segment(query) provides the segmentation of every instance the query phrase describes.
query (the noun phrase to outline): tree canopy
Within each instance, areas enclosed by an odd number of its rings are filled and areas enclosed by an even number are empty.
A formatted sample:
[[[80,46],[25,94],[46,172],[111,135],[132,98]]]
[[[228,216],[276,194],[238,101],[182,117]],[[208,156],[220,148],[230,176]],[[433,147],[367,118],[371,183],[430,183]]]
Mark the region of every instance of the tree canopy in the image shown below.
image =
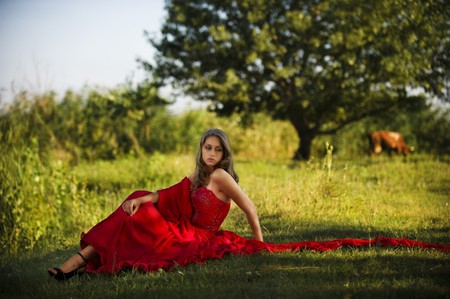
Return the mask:
[[[160,39],[148,39],[156,49],[155,63],[142,62],[145,66],[161,84],[170,84],[197,99],[210,102],[209,108],[221,115],[229,115],[235,112],[250,115],[254,112],[263,111],[275,118],[289,119],[299,136],[300,142],[295,158],[309,159],[313,139],[318,135],[334,133],[346,125],[369,116],[418,104],[425,97],[411,95],[410,91],[418,89],[441,98],[447,97],[450,65],[449,7],[445,0],[412,1],[408,0],[370,0],[366,1],[346,0],[243,0],[239,1],[221,0],[166,0],[166,7],[168,15],[162,27]]]

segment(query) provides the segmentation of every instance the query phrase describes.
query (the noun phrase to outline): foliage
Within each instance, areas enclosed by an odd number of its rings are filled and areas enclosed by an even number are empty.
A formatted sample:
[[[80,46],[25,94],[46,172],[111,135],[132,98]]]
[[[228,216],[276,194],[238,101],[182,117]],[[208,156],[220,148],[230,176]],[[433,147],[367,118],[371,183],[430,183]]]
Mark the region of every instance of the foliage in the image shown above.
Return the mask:
[[[46,155],[51,151],[57,154],[59,158],[69,159],[76,163],[81,159],[111,159],[131,151],[141,155],[141,146],[149,148],[152,122],[157,114],[160,118],[169,116],[166,107],[170,102],[159,97],[156,89],[151,82],[144,81],[136,86],[127,83],[110,90],[104,91],[91,89],[85,90],[86,94],[67,91],[65,95],[61,101],[57,101],[53,92],[35,95],[29,95],[25,92],[17,95],[14,101],[3,107],[0,117],[0,140],[5,147],[10,148],[29,147],[31,139],[36,138],[39,142],[39,155]],[[143,132],[137,137],[138,131]]]
[[[75,93],[68,91],[62,101],[57,101],[53,92],[30,96],[26,92],[18,95],[15,101],[0,111],[0,140],[2,144],[0,153],[21,152],[33,147],[45,166],[53,159],[72,164],[82,163],[86,159],[92,163],[99,159],[115,159],[126,156],[136,156],[157,153],[194,153],[197,149],[198,139],[207,128],[216,127],[224,129],[230,137],[234,151],[242,157],[267,159],[293,157],[299,140],[291,123],[281,120],[272,120],[264,113],[253,114],[251,123],[237,113],[227,117],[218,117],[213,113],[201,110],[188,110],[176,115],[170,113],[167,108],[151,104],[142,108],[133,105],[125,106],[125,97],[132,92],[125,89],[104,92],[92,90],[83,93]],[[334,147],[333,155],[340,160],[364,156],[369,152],[367,138],[368,133],[373,130],[384,129],[400,131],[404,136],[408,144],[413,145],[419,152],[441,155],[447,155],[450,151],[448,130],[450,125],[449,110],[435,105],[429,105],[424,108],[411,107],[408,111],[401,113],[386,113],[351,124],[334,134],[320,136],[313,141],[311,153],[312,159],[325,155],[323,144],[330,142]],[[110,113],[121,109],[121,116],[112,117]],[[133,116],[137,114],[146,116],[138,121]]]
[[[62,108],[70,109],[75,105],[81,105],[80,113],[62,114],[62,120],[68,123],[67,128],[71,134],[65,135],[62,139],[71,141],[76,145],[76,149],[83,149],[83,156],[78,158],[87,158],[91,160],[98,158],[113,158],[133,150],[137,155],[142,154],[142,147],[148,146],[151,122],[156,115],[167,115],[165,107],[170,102],[160,98],[151,82],[145,81],[134,87],[129,83],[112,90],[105,92],[90,90],[84,102],[68,93],[61,104]],[[147,133],[136,136],[138,128]],[[77,152],[72,150],[73,155]]]
[[[44,244],[48,244],[54,240],[59,240],[60,244],[65,244],[68,239],[73,240],[74,227],[82,228],[92,224],[92,220],[101,220],[95,215],[95,210],[99,210],[97,195],[88,191],[84,183],[80,182],[75,176],[68,174],[62,163],[57,163],[51,167],[45,165],[38,154],[38,144],[37,139],[32,139],[33,147],[20,150],[15,149],[10,152],[3,152],[0,159],[0,218],[2,230],[0,234],[0,253],[15,253],[32,250]],[[84,216],[90,214],[89,219]]]
[[[30,96],[25,93],[18,95],[14,101],[0,111],[0,141],[2,145],[0,152],[8,152],[14,149],[19,151],[32,147],[31,140],[37,140],[37,154],[46,161],[50,159],[57,159],[74,164],[87,160],[92,162],[98,159],[108,160],[128,155],[140,156],[151,153],[162,152],[192,153],[196,150],[199,139],[203,132],[212,127],[219,127],[227,131],[233,141],[235,151],[247,156],[272,158],[293,155],[296,140],[292,125],[283,121],[274,121],[262,114],[253,115],[253,124],[245,127],[241,118],[238,114],[225,118],[218,118],[215,114],[201,110],[189,110],[177,115],[171,114],[166,107],[167,103],[155,95],[155,89],[146,90],[142,84],[136,90],[129,86],[106,91],[88,90],[82,93],[67,92],[61,101],[57,101],[53,92]]]
[[[448,155],[450,152],[450,135],[447,133],[450,129],[450,109],[429,104],[427,108],[410,111],[395,113],[388,112],[350,124],[335,134],[325,135],[316,138],[312,147],[312,156],[324,155],[323,144],[330,142],[335,148],[336,157],[340,159],[347,159],[369,155],[371,149],[368,141],[370,132],[377,130],[388,130],[400,132],[404,137],[407,144],[415,148],[415,153],[426,153],[436,155]]]
[[[412,127],[414,128],[414,132],[417,142],[417,146],[420,151],[440,155],[448,155],[450,152],[450,134],[447,133],[450,131],[450,109],[442,110],[435,109],[430,111],[423,111],[423,113],[418,114],[417,117],[411,118]]]
[[[378,113],[389,111],[397,111],[424,101],[424,97],[411,95],[408,90],[419,88],[442,97],[446,96],[444,83],[448,82],[450,39],[448,32],[449,11],[446,2],[442,0],[412,1],[406,0],[339,1],[335,0],[319,1],[250,1],[226,1],[208,0],[184,1],[172,0],[165,3],[169,15],[162,26],[162,39],[148,39],[157,50],[156,64],[142,63],[162,82],[170,82],[196,98],[210,102],[210,108],[220,114],[229,115],[236,112],[242,112],[248,116],[257,111],[265,111],[273,116],[288,119],[297,131],[300,144],[295,157],[309,159],[312,141],[319,135],[334,133],[348,124]]]
[[[40,155],[41,154],[47,153],[50,148],[58,146],[58,141],[54,133],[51,121],[57,112],[55,94],[52,92],[48,92],[38,95],[29,95],[24,91],[17,95],[13,103],[6,105],[0,112],[0,141],[2,145],[1,152],[7,152],[11,150],[26,147],[31,147],[37,144]],[[36,143],[35,140],[44,141]]]

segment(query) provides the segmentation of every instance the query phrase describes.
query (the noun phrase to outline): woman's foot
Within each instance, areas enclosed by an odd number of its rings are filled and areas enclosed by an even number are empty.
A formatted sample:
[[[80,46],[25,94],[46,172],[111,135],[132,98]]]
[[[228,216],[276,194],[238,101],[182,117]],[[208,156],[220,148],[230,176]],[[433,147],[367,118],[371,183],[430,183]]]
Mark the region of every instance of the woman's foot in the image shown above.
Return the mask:
[[[76,275],[81,276],[86,270],[86,266],[88,261],[80,252],[76,252],[78,253],[74,255],[64,263],[61,266],[61,268],[49,268],[48,271],[49,275],[57,280],[62,281],[67,280]]]

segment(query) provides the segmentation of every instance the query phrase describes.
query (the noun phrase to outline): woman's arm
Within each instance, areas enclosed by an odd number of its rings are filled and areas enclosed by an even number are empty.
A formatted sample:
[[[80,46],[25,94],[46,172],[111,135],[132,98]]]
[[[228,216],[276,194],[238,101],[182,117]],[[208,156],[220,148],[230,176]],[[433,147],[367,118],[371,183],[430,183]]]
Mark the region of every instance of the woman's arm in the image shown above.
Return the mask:
[[[263,241],[263,238],[256,207],[254,204],[235,181],[225,170],[221,169],[216,169],[210,176],[210,181],[219,191],[224,193],[228,197],[232,199],[246,215],[249,224],[251,228],[253,233],[254,239],[259,241]]]
[[[159,201],[159,196],[158,192],[154,192],[141,197],[125,201],[122,206],[123,210],[129,214],[131,217],[137,211],[140,205],[147,202],[151,202],[155,204]]]

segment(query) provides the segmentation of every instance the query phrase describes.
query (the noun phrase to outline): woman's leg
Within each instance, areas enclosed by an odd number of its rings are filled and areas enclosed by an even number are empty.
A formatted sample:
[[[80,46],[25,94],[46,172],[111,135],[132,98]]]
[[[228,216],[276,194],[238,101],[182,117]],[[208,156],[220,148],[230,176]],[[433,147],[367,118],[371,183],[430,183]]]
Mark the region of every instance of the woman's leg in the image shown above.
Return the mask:
[[[86,263],[87,262],[83,259],[90,260],[96,256],[93,246],[89,245],[88,245],[78,253],[81,253],[79,254],[77,253],[72,256],[61,265],[60,268],[63,273],[67,273],[71,271],[80,267]],[[53,268],[49,268],[48,270],[55,274],[58,272]],[[81,254],[82,256],[79,255]]]

